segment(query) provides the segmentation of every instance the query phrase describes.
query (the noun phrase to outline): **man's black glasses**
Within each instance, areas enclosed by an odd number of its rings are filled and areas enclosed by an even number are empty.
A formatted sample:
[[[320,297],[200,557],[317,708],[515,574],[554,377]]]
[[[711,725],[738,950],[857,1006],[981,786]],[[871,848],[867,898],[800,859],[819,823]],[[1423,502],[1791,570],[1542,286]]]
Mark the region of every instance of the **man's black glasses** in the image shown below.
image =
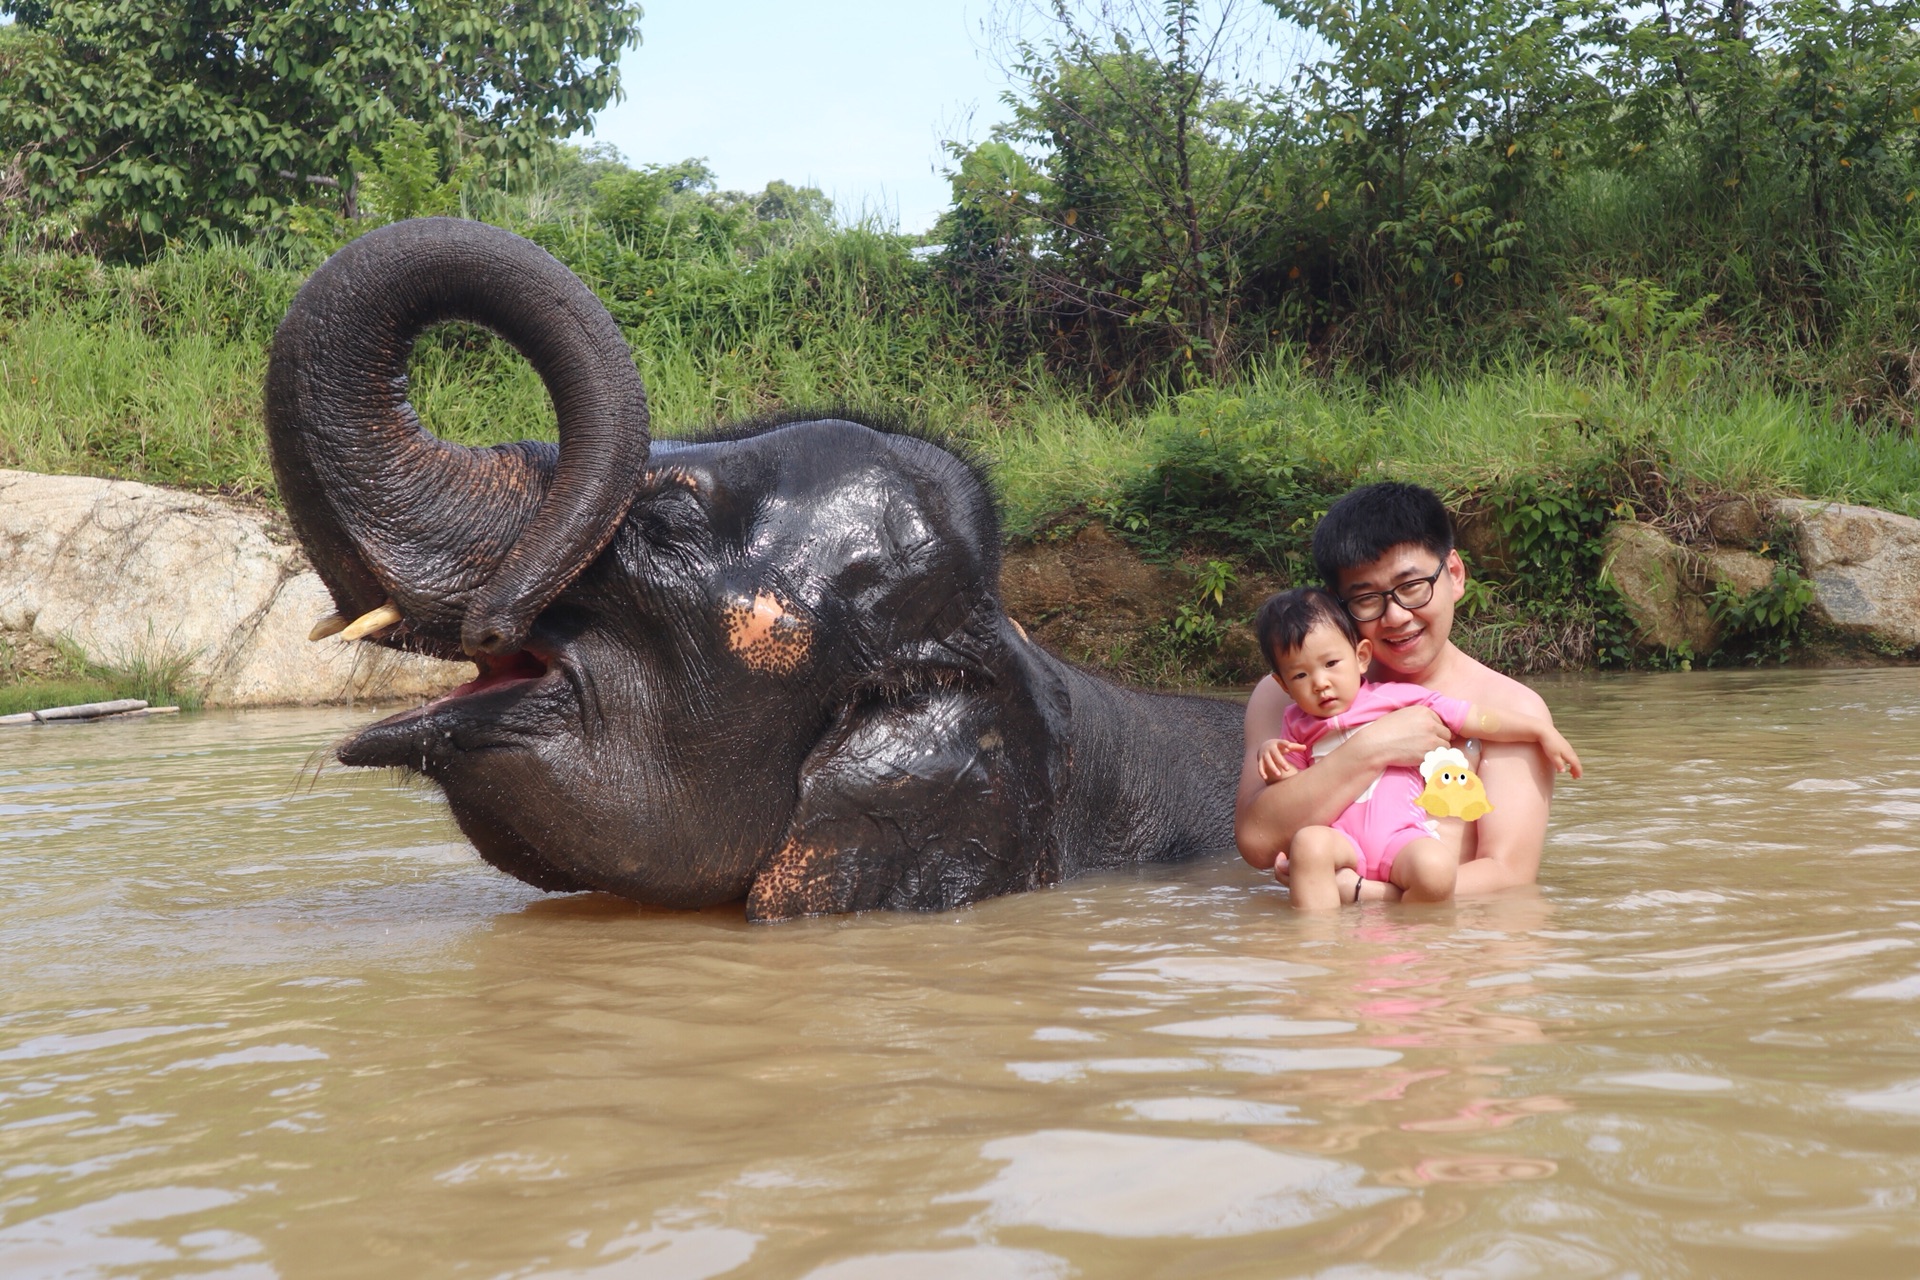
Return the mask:
[[[1432,575],[1407,581],[1385,591],[1367,592],[1345,599],[1341,602],[1351,618],[1358,623],[1375,620],[1383,616],[1389,598],[1403,609],[1410,611],[1424,607],[1432,600],[1437,580],[1445,570],[1444,562]]]

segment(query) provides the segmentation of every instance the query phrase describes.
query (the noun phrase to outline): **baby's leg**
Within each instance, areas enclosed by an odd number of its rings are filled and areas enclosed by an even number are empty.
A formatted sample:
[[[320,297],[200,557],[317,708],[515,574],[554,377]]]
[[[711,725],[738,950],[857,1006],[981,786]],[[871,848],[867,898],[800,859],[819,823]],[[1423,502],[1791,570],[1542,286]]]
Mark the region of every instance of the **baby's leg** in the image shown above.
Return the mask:
[[[1330,827],[1310,826],[1298,830],[1289,849],[1290,875],[1290,902],[1293,908],[1301,910],[1330,909],[1342,904],[1336,875],[1343,869],[1358,869],[1359,851],[1349,836]]]
[[[1431,903],[1448,901],[1453,898],[1459,858],[1437,839],[1423,837],[1408,842],[1396,853],[1387,879],[1403,891],[1403,900],[1412,903]]]

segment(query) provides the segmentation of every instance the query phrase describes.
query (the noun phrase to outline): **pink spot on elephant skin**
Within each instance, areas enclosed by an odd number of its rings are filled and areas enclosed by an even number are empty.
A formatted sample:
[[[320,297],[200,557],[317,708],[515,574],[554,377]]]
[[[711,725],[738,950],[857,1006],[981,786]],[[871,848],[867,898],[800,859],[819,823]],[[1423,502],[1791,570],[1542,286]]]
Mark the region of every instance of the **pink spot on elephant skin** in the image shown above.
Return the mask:
[[[780,675],[792,674],[806,658],[811,648],[812,630],[808,623],[793,614],[784,602],[771,592],[762,590],[750,598],[739,598],[724,607],[724,621],[729,649],[749,667],[757,671]]]

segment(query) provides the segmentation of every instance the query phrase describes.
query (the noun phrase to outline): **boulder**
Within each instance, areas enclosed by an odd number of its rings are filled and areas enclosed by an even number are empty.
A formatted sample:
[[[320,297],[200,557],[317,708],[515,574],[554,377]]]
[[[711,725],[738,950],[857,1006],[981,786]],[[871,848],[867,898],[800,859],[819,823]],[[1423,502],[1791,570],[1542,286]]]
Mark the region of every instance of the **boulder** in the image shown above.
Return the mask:
[[[267,516],[218,499],[129,482],[0,470],[0,630],[24,634],[44,645],[65,639],[97,663],[115,667],[182,663],[210,706],[247,706],[411,699],[434,695],[471,676],[471,668],[363,644],[305,640],[314,621],[333,610],[330,598],[295,546],[274,536]]]
[[[1730,547],[1712,547],[1697,551],[1699,571],[1711,585],[1724,587],[1742,598],[1771,585],[1776,569],[1776,562],[1754,552]]]
[[[1920,648],[1920,521],[1869,507],[1800,499],[1782,499],[1771,504],[1774,514],[1792,524],[1803,573],[1811,580],[1815,594],[1813,609],[1824,623],[1886,649],[1905,651]]]
[[[1691,552],[1655,528],[1640,522],[1620,521],[1608,527],[1603,537],[1605,549],[1601,578],[1617,590],[1634,625],[1638,644],[1650,650],[1688,650],[1699,655],[1710,652],[1718,642],[1718,633],[1700,591],[1704,575]]]
[[[1753,549],[1765,539],[1767,519],[1760,504],[1749,498],[1735,498],[1715,504],[1706,513],[1705,522],[1706,528],[1714,543],[1723,548]]]

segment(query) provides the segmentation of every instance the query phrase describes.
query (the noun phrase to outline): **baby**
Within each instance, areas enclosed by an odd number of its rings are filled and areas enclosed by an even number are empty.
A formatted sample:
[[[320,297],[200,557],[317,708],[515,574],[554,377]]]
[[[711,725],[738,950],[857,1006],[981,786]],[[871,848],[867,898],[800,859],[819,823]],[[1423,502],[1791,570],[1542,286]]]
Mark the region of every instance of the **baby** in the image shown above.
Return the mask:
[[[1339,600],[1321,589],[1303,588],[1280,593],[1263,604],[1255,628],[1278,683],[1296,704],[1285,711],[1285,739],[1268,739],[1258,752],[1262,778],[1268,785],[1283,781],[1341,745],[1357,729],[1397,709],[1422,705],[1435,711],[1457,737],[1538,744],[1555,771],[1580,777],[1581,765],[1569,743],[1543,714],[1514,708],[1471,705],[1412,684],[1366,682],[1364,675],[1371,660],[1371,642],[1361,639]],[[1439,902],[1452,898],[1458,865],[1457,855],[1437,839],[1437,825],[1415,802],[1426,784],[1413,768],[1389,768],[1329,826],[1307,826],[1296,832],[1288,850],[1290,899],[1296,908],[1323,907],[1358,898],[1358,881],[1350,899],[1338,882],[1342,870],[1397,885],[1408,902]]]

